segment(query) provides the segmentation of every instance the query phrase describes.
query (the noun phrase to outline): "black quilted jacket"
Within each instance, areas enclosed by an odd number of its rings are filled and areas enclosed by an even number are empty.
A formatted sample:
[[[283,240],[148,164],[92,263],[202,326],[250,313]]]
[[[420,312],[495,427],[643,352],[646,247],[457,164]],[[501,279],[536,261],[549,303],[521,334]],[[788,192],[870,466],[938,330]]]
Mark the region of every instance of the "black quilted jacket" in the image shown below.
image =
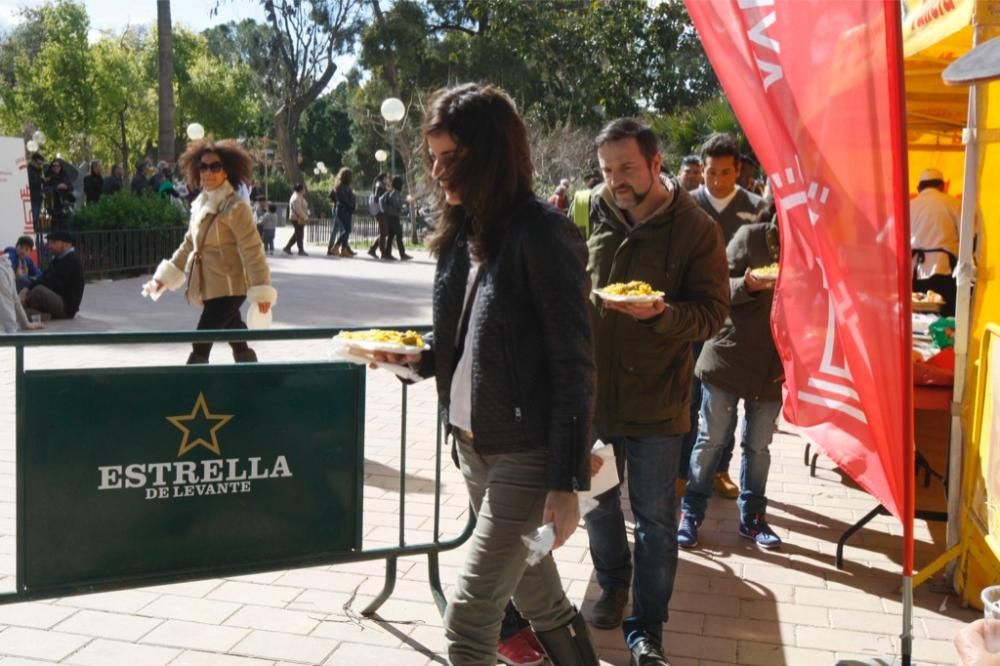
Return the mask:
[[[496,257],[482,264],[477,304],[470,316],[469,331],[476,330],[472,385],[472,426],[475,450],[485,455],[545,448],[547,454],[546,477],[547,487],[554,490],[584,490],[589,488],[590,425],[593,413],[595,376],[588,305],[589,281],[586,271],[586,249],[578,230],[565,215],[546,203],[532,198],[512,211],[510,223]],[[419,373],[435,377],[446,424],[453,373],[457,364],[456,341],[470,264],[467,233],[463,232],[439,255],[434,285],[432,350],[424,354]]]

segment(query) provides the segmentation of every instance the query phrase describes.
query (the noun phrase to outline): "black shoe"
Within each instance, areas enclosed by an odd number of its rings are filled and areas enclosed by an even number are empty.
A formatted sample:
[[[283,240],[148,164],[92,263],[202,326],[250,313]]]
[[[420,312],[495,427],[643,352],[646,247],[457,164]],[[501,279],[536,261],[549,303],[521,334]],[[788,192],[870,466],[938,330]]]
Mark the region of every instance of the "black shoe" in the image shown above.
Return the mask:
[[[300,256],[308,256],[308,254],[304,251],[299,251],[298,254]]]
[[[186,364],[206,364],[210,362],[208,356],[203,355],[192,352],[187,359]]]
[[[401,254],[400,259],[402,261],[406,261],[411,260],[414,258],[410,255],[406,254]]]
[[[293,254],[289,248],[283,248],[282,252],[287,255],[292,256],[292,254]]]
[[[233,350],[234,361],[238,363],[256,363],[258,359],[253,349],[247,347],[246,349],[237,351],[238,350]]]
[[[599,661],[595,647],[592,642],[584,620],[581,614],[577,613],[568,625],[552,630],[535,632],[544,649],[552,666],[599,666]]]
[[[373,258],[378,258],[376,251],[376,247],[372,246],[367,252],[367,254]]]
[[[396,258],[390,254],[388,254],[382,256],[382,260],[387,261],[396,261]]]
[[[630,650],[631,655],[630,657],[629,666],[669,666],[669,662],[664,655],[660,646],[647,637],[642,637],[638,641]]]
[[[624,588],[603,589],[600,597],[591,610],[589,621],[595,628],[604,629],[611,629],[621,624],[625,607],[628,599],[628,590]]]

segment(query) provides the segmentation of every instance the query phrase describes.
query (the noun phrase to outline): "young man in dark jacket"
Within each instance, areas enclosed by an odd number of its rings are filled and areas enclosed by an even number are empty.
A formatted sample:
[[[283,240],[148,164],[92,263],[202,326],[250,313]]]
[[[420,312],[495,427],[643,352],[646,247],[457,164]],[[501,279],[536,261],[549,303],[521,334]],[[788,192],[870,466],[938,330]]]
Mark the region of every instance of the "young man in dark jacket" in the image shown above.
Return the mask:
[[[770,331],[770,317],[775,279],[755,275],[753,270],[777,262],[779,249],[777,225],[769,222],[742,226],[727,247],[732,303],[730,314],[717,336],[705,343],[695,371],[702,382],[701,425],[692,455],[689,478],[682,504],[683,513],[678,531],[678,544],[687,549],[698,544],[698,528],[702,522],[712,488],[714,474],[727,442],[735,437],[738,402],[744,402],[746,425],[742,432],[743,460],[740,471],[740,494],[738,500],[740,515],[739,534],[763,548],[778,548],[782,542],[766,522],[766,484],[770,463],[769,447],[781,408],[783,369]]]
[[[66,231],[52,231],[47,237],[50,252],[53,256],[52,261],[30,289],[22,290],[22,301],[25,306],[41,312],[47,312],[55,319],[64,319],[73,318],[79,309],[84,289],[84,273],[81,260],[75,250],[72,236]]]
[[[738,186],[742,165],[742,158],[737,140],[731,134],[715,133],[706,140],[701,149],[701,158],[703,165],[703,184],[690,193],[697,204],[718,223],[723,233],[724,242],[728,244],[740,227],[753,222],[764,203],[760,197]],[[680,466],[680,476],[687,479],[690,457],[698,432],[698,412],[701,402],[701,382],[696,376],[692,383],[691,416],[691,429],[685,437]],[[714,482],[715,491],[720,495],[731,499],[738,496],[739,489],[728,474],[734,448],[734,440],[730,439],[727,443],[717,469]],[[693,345],[694,360],[696,364],[701,351],[701,343]]]
[[[591,297],[597,372],[595,434],[615,448],[619,478],[628,477],[629,498],[635,521],[635,575],[628,546],[619,487],[598,497],[599,506],[586,516],[592,558],[602,592],[589,620],[595,626],[608,629],[622,623],[633,666],[659,666],[667,663],[660,644],[677,565],[675,502],[674,489],[683,434],[689,429],[688,399],[692,372],[691,343],[709,338],[719,329],[728,311],[729,291],[723,240],[718,226],[703,212],[674,178],[660,175],[661,157],[653,131],[630,118],[612,122],[597,136],[597,150],[606,185],[592,193],[588,268],[594,288],[634,280],[644,281],[665,295],[650,305],[620,304]],[[630,585],[633,589],[632,615],[621,621]]]

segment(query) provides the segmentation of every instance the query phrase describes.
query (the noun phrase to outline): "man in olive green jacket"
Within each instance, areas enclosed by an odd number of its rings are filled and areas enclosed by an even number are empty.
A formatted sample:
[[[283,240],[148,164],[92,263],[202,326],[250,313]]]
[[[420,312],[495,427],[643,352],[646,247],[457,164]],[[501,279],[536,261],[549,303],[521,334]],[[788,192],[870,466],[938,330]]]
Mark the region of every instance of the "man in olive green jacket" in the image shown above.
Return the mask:
[[[628,475],[630,503],[635,522],[635,580],[618,487],[598,497],[599,506],[586,516],[592,556],[602,594],[589,619],[599,629],[622,625],[633,666],[656,666],[667,663],[662,651],[662,633],[677,566],[675,487],[682,436],[689,428],[689,391],[692,375],[691,342],[709,339],[720,327],[729,309],[728,273],[721,230],[674,179],[660,175],[661,158],[653,132],[631,118],[610,122],[597,138],[598,156],[606,183],[592,194],[588,268],[594,287],[640,279],[665,295],[645,305],[616,303],[592,297],[597,387],[595,430],[602,441],[614,445],[620,479]],[[621,620],[631,584],[633,588],[632,615]]]

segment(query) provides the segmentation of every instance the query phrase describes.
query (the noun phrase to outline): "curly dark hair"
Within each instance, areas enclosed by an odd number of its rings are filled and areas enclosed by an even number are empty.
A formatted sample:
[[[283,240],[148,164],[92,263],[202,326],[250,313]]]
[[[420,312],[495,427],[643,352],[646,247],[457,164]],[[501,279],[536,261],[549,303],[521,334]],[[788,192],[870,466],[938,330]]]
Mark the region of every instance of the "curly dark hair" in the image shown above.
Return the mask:
[[[252,176],[253,164],[252,158],[240,145],[236,140],[228,139],[217,141],[206,138],[190,142],[178,161],[181,171],[185,176],[189,186],[196,189],[201,189],[201,180],[199,166],[201,158],[208,153],[216,155],[220,160],[227,175],[227,179],[234,188],[238,188],[242,182],[250,182]]]
[[[449,188],[457,192],[462,203],[459,207],[447,204],[442,188],[435,185],[438,209],[442,211],[441,222],[429,243],[432,253],[438,254],[451,244],[467,219],[471,225],[471,250],[481,260],[493,256],[498,249],[507,227],[509,212],[519,203],[533,196],[533,170],[526,128],[512,99],[501,89],[487,84],[468,83],[437,91],[431,99],[422,129],[424,153],[428,175],[434,170],[426,140],[429,135],[448,134],[462,150],[445,169],[443,177]]]

